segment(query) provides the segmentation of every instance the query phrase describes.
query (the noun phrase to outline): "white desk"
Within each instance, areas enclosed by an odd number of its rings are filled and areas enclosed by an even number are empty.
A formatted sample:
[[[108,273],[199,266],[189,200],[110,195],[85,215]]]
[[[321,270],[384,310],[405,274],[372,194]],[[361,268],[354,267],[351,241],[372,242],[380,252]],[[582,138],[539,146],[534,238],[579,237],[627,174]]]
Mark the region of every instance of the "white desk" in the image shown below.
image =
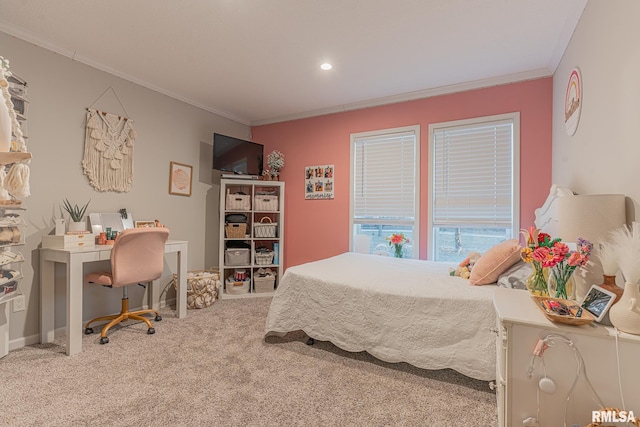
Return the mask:
[[[54,271],[55,263],[66,264],[66,354],[71,355],[82,352],[83,319],[82,314],[83,288],[83,267],[85,263],[109,260],[112,246],[97,246],[93,248],[87,248],[66,250],[62,249],[40,249],[40,295],[41,307],[40,324],[41,343],[53,342],[54,338],[55,305],[54,296]],[[186,278],[188,245],[186,241],[168,240],[165,246],[165,253],[177,253],[177,275],[179,279],[176,304],[177,318],[184,318],[187,312],[186,303],[186,293],[187,283]],[[149,306],[154,309],[158,309],[159,303],[159,282],[155,280],[149,288]]]

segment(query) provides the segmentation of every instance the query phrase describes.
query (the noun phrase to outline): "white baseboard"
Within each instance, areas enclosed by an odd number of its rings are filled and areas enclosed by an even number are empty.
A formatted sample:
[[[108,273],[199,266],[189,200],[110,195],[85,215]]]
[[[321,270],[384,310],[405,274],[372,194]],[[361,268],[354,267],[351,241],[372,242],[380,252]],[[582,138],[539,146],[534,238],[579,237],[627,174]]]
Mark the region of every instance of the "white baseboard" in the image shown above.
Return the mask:
[[[40,344],[40,334],[35,334],[26,337],[22,337],[11,340],[9,342],[8,350],[10,351],[14,350],[30,345]],[[65,336],[66,332],[66,327],[62,327],[54,330],[54,337]],[[166,308],[170,305],[169,303],[175,304],[175,299],[167,301],[165,300],[160,301],[159,305],[160,309]],[[136,308],[135,310],[140,309],[149,309],[148,304],[140,308]],[[83,324],[87,321],[91,319],[83,320]]]
[[[24,347],[28,345],[32,345],[40,343],[40,334],[35,334],[26,337],[22,337],[9,341],[9,346],[8,350],[10,351],[18,349]],[[62,328],[62,334],[64,334],[64,328]]]

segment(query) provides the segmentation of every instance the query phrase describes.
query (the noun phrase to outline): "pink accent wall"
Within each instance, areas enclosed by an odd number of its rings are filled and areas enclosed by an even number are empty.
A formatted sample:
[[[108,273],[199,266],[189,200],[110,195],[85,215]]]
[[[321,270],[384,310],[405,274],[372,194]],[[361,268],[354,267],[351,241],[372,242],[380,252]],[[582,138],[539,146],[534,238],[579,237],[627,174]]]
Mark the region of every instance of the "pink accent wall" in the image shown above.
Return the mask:
[[[285,154],[285,166],[281,172],[281,178],[286,184],[285,211],[285,267],[333,256],[349,250],[350,134],[355,133],[414,125],[420,125],[420,171],[421,175],[420,218],[420,259],[426,259],[428,196],[428,125],[434,123],[515,112],[520,112],[521,145],[520,150],[520,228],[533,225],[535,209],[541,206],[548,194],[551,184],[552,90],[553,81],[550,77],[528,81],[358,110],[253,127],[252,140],[265,145],[265,154],[277,149]],[[331,200],[304,200],[304,166],[335,164],[335,198]]]

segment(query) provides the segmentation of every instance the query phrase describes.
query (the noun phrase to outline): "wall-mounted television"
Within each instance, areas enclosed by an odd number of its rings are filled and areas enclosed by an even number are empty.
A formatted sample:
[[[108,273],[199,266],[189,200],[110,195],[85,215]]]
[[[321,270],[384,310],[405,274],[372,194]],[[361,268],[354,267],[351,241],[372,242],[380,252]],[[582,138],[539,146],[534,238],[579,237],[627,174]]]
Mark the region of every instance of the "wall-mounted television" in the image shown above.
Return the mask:
[[[226,173],[242,175],[254,175],[261,176],[263,169],[263,156],[264,150],[263,145],[233,137],[214,133],[213,142],[213,169]]]

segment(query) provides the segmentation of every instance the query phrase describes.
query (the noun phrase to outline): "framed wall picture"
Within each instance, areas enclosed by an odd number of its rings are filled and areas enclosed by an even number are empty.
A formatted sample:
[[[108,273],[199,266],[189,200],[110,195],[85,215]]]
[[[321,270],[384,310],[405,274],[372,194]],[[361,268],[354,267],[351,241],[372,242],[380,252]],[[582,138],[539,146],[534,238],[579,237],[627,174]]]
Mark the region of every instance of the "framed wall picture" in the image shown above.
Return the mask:
[[[192,178],[193,170],[192,166],[175,162],[170,162],[170,172],[169,193],[174,195],[191,196],[192,188]]]
[[[334,199],[334,165],[319,165],[315,166],[305,166],[305,199],[309,200],[330,199]]]

